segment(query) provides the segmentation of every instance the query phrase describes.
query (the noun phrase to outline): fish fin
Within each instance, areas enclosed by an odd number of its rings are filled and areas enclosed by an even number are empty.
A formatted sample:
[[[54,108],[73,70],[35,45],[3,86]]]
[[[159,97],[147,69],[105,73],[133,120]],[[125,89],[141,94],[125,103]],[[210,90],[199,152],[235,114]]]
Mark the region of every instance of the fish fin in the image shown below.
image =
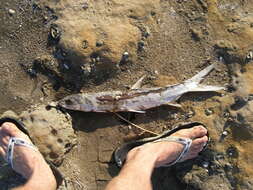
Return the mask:
[[[141,88],[142,83],[144,79],[146,76],[147,75],[143,75],[130,89],[133,90]]]
[[[214,69],[216,64],[212,64],[201,71],[190,79],[186,80],[184,84],[188,87],[187,88],[188,92],[203,91],[201,92],[208,91],[215,91],[224,90],[227,88],[219,86],[203,85],[200,84],[209,73]]]
[[[175,107],[180,108],[182,107],[182,105],[175,103],[167,102],[169,103],[164,104],[167,105]]]
[[[201,92],[210,91],[215,91],[224,90],[227,88],[219,86],[205,85],[201,85],[199,84],[193,88],[188,91],[193,92],[197,91]]]
[[[129,112],[142,113],[146,113],[146,111],[139,110],[135,110],[132,109],[128,110]]]
[[[191,78],[185,81],[185,83],[194,83],[192,82],[199,84],[197,83],[201,83],[208,74],[214,69],[216,64],[213,64],[209,66],[204,69]]]

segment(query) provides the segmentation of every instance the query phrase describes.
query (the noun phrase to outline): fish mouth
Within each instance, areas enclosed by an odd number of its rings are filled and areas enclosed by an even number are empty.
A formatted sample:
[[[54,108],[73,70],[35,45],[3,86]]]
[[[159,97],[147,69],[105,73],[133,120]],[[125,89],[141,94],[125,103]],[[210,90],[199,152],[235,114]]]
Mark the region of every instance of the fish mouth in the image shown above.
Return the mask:
[[[72,110],[76,110],[76,111],[80,110],[81,105],[74,100],[70,98],[65,98],[63,99],[58,102],[58,106],[65,109]]]

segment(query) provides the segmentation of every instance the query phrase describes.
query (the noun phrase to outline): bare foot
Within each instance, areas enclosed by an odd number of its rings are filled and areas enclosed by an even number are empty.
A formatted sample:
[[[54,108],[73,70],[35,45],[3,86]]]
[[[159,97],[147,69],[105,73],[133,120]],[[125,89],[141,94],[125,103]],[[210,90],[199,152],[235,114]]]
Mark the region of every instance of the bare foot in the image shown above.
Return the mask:
[[[43,157],[39,152],[27,147],[23,146],[16,145],[14,149],[13,168],[17,173],[21,174],[24,178],[28,179],[29,187],[28,189],[42,189],[56,189],[56,181],[54,176],[49,166],[46,162]],[[6,161],[6,154],[8,146],[9,140],[11,137],[15,137],[20,138],[30,143],[32,143],[27,135],[22,132],[12,123],[6,122],[0,128],[0,154]]]
[[[172,162],[177,159],[183,149],[183,145],[179,143],[173,142],[159,142],[155,143],[149,143],[135,148],[130,151],[127,156],[127,162],[134,160],[136,160],[141,157],[142,161],[144,156],[145,157],[150,160],[154,160],[154,167],[159,167],[165,164],[171,163]],[[185,160],[191,159],[196,157],[203,148],[207,142],[208,140],[207,134],[207,130],[202,126],[195,126],[195,127],[188,129],[184,129],[180,130],[170,136],[175,136],[180,137],[189,138],[193,140],[189,151],[184,159]]]

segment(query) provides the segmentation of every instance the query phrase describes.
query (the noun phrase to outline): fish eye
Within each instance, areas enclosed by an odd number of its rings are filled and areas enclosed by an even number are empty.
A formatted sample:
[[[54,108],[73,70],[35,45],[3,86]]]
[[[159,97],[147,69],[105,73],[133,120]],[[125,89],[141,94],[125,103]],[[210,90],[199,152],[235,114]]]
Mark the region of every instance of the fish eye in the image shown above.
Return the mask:
[[[65,100],[65,103],[68,105],[72,105],[73,103],[73,101],[68,99],[69,100]]]

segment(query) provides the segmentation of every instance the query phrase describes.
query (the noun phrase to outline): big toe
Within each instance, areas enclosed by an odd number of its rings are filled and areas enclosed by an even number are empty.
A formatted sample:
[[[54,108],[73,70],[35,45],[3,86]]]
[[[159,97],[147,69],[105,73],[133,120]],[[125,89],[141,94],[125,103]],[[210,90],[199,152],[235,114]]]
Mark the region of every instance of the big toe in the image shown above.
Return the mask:
[[[206,128],[203,126],[200,125],[198,126],[193,127],[191,132],[190,135],[191,137],[190,138],[194,139],[202,137],[208,134],[206,133],[208,132]]]
[[[10,122],[7,122],[3,123],[0,129],[1,129],[1,133],[5,134],[7,136],[14,137],[23,138],[23,139],[28,141],[29,143],[30,141],[30,140],[28,136],[18,129],[16,125]]]

